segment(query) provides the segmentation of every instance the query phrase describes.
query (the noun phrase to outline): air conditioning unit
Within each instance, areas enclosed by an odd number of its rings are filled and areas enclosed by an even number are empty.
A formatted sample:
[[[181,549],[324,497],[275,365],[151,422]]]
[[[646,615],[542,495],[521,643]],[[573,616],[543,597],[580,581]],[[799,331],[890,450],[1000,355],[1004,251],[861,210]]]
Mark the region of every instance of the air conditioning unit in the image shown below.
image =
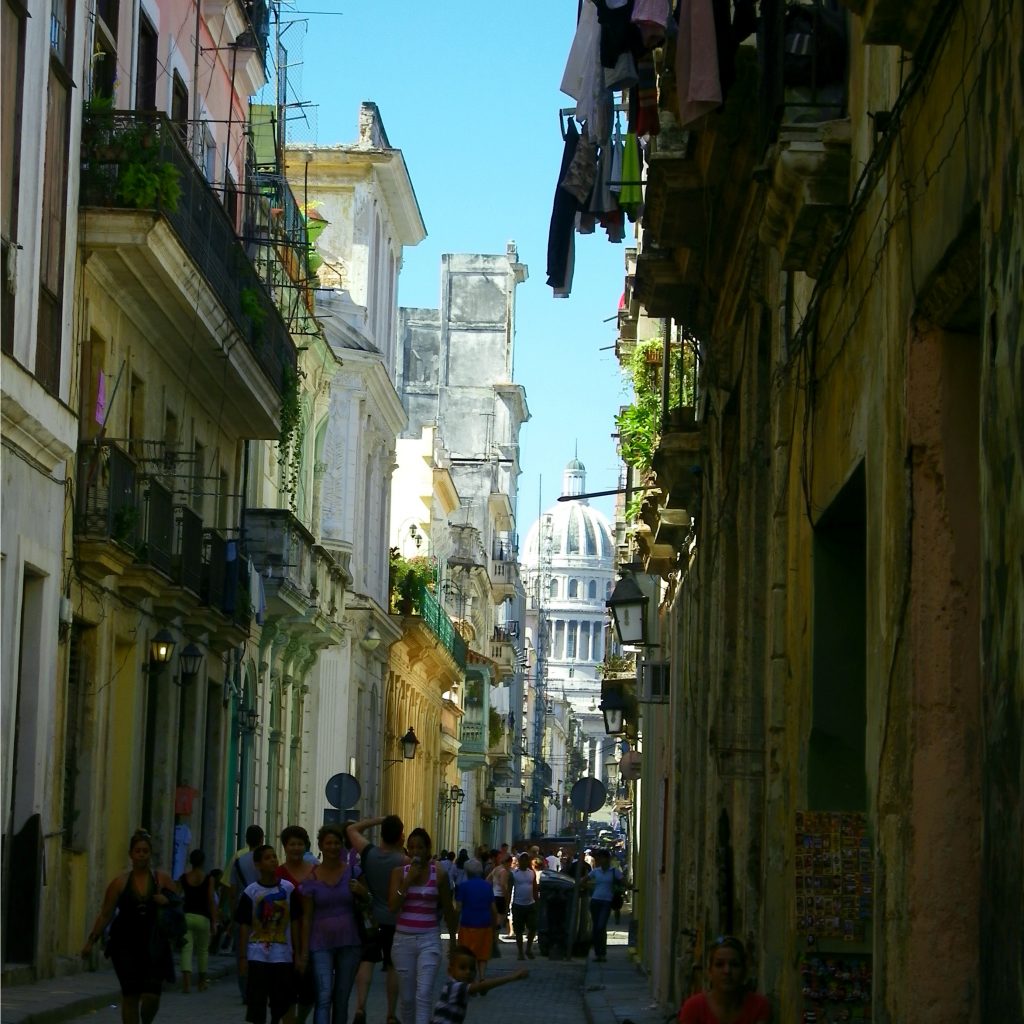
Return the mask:
[[[644,703],[668,703],[669,699],[670,666],[669,662],[661,662],[645,661],[642,665],[642,669],[639,702]]]

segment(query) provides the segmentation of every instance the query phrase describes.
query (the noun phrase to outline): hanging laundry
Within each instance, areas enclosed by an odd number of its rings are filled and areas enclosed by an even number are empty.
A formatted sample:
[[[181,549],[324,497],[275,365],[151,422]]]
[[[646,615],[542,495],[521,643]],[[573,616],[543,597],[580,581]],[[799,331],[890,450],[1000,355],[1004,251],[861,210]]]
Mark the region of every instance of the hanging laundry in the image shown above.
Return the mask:
[[[679,97],[679,127],[686,127],[722,103],[714,12],[712,0],[681,0],[676,55],[676,80]]]
[[[625,231],[624,216],[618,204],[617,194],[612,191],[611,186],[617,157],[621,169],[621,139],[618,146],[613,138],[602,148],[598,163],[597,176],[587,211],[580,214],[578,229],[579,233],[591,233],[598,222],[606,232],[610,241],[617,243],[622,241]]]
[[[658,110],[658,96],[657,79],[653,55],[647,53],[637,64],[639,79],[635,90],[636,110],[634,129],[638,136],[657,136],[660,131],[660,120]]]
[[[569,52],[560,87],[561,91],[570,96],[576,101],[576,116],[579,121],[588,124],[591,138],[600,143],[610,134],[610,120],[606,120],[605,111],[608,99],[604,79],[604,70],[600,62],[600,29],[597,8],[591,0],[585,0],[582,6],[575,36]]]
[[[645,51],[639,29],[632,21],[633,0],[615,7],[607,0],[596,0],[600,30],[600,62],[606,68],[615,68],[621,55],[626,53],[631,54],[635,60],[642,56]]]
[[[670,14],[670,0],[635,0],[632,18],[640,33],[642,41],[646,49],[651,50],[662,45],[665,38],[666,28]]]
[[[568,172],[581,137],[574,122],[570,120],[566,130],[562,161],[558,176],[549,228],[547,263],[547,284],[554,289],[556,297],[567,296],[571,287],[574,239],[574,225],[579,203],[573,195],[561,186]]]
[[[619,194],[619,205],[631,222],[635,223],[641,214],[643,207],[643,196],[640,159],[637,136],[631,132],[626,135],[623,152],[621,186]]]
[[[574,196],[581,206],[586,204],[592,191],[597,174],[597,146],[590,137],[586,126],[584,126],[568,169],[559,186]]]

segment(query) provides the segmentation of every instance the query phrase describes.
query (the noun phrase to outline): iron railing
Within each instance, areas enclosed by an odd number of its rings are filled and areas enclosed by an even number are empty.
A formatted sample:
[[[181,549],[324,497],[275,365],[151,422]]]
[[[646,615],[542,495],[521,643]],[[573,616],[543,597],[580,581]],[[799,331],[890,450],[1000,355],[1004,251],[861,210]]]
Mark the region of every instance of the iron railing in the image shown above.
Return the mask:
[[[202,571],[200,597],[209,606],[218,609],[223,609],[224,605],[227,563],[227,540],[219,531],[206,527],[202,532]]]
[[[451,620],[431,593],[425,586],[421,586],[415,602],[423,621],[452,656],[460,668],[465,668],[467,655],[467,646],[465,641],[455,628]]]
[[[296,374],[297,350],[274,300],[238,238],[234,224],[188,151],[179,126],[160,113],[103,110],[88,112],[83,119],[81,207],[151,210],[163,215],[220,300],[269,380],[280,394],[285,390],[287,376]]]
[[[129,548],[134,548],[137,541],[139,512],[136,466],[130,455],[111,441],[86,442],[79,448],[76,532],[88,538],[113,540]]]
[[[174,508],[172,491],[154,478],[149,478],[145,483],[144,519],[140,537],[140,542],[136,550],[136,560],[149,565],[170,576],[171,575],[174,531]]]
[[[176,511],[175,546],[173,560],[173,576],[178,584],[198,595],[201,593],[203,576],[203,529],[201,517],[186,505],[178,505]]]
[[[788,0],[762,0],[758,44],[762,83],[759,93],[761,108],[761,126],[767,142],[776,135],[781,123],[813,123],[834,120],[845,116],[847,103],[848,35],[846,13],[837,0],[805,0],[799,3]]]

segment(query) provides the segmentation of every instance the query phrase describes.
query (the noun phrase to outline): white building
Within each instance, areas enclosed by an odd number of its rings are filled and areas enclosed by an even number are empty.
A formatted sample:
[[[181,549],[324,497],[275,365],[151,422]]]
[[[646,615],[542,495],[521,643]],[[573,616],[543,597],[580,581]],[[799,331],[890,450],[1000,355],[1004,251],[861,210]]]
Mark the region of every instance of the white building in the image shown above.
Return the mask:
[[[580,724],[585,735],[590,738],[587,773],[603,778],[604,748],[609,745],[599,707],[601,688],[599,668],[605,656],[607,614],[605,602],[613,586],[614,541],[609,521],[582,496],[586,491],[586,470],[580,459],[572,458],[563,474],[562,499],[549,507],[531,527],[522,548],[521,567],[527,595],[526,631],[530,647],[540,655],[534,658],[533,698],[529,703],[527,751],[532,754],[537,731],[545,728],[544,716],[551,717],[562,704]],[[568,752],[552,768],[551,790],[557,790],[559,778],[563,795],[576,779],[567,776]]]
[[[407,421],[395,384],[398,280],[404,247],[418,244],[427,235],[402,151],[391,146],[375,103],[362,103],[359,113],[359,135],[355,144],[288,149],[288,175],[302,203],[326,224],[316,243],[321,258],[315,310],[337,362],[329,383],[329,412],[312,450],[319,482],[319,502],[314,529],[324,547],[349,570],[352,579],[345,610],[346,643],[323,650],[309,678],[314,722],[309,740],[314,752],[307,820],[321,821],[325,810],[324,785],[333,774],[354,773],[363,792],[356,811],[378,807],[388,648],[401,635],[388,614],[388,560],[391,476],[395,466],[396,439]]]

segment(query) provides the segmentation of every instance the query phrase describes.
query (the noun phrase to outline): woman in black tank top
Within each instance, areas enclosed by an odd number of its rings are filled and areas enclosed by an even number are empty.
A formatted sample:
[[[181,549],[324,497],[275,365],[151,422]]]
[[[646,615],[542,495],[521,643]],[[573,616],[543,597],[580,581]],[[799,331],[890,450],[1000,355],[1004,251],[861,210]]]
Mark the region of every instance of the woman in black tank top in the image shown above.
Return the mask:
[[[207,969],[212,923],[215,917],[215,908],[213,878],[204,870],[205,856],[202,850],[192,850],[189,859],[191,868],[178,879],[183,895],[185,920],[187,928],[185,941],[181,954],[182,992],[189,993],[191,985],[193,950],[197,954],[199,977],[198,988],[201,992],[207,988]]]

